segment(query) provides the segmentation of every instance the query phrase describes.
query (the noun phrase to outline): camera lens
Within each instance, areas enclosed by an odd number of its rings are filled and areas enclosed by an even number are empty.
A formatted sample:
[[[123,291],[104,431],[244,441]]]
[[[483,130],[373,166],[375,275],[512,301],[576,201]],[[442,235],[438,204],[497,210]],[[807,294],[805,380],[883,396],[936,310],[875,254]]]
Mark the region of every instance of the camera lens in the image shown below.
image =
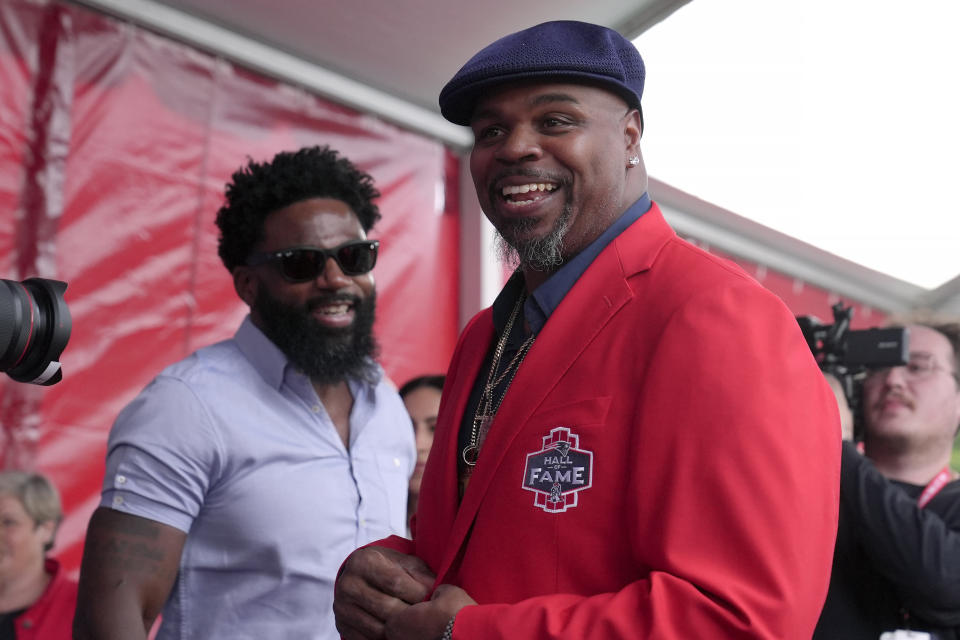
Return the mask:
[[[53,385],[62,379],[61,367],[58,360],[69,339],[72,327],[70,314],[63,297],[68,284],[60,281],[37,278],[31,278],[21,282],[0,279],[0,372],[6,372],[14,381],[43,385]]]

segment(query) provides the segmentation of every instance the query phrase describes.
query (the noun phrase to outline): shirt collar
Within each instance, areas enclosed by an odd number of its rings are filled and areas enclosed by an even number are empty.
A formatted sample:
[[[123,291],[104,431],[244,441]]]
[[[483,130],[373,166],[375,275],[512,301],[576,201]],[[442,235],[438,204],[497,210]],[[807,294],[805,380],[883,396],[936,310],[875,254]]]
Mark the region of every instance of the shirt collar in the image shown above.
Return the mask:
[[[579,278],[608,244],[651,208],[651,200],[646,192],[629,207],[599,236],[586,247],[570,259],[535,290],[524,303],[524,317],[532,333],[539,333],[550,316]],[[502,330],[506,323],[514,303],[523,290],[524,280],[519,268],[511,277],[493,304],[493,320],[498,333]]]
[[[249,313],[236,332],[234,338],[241,351],[249,361],[271,387],[279,389],[283,381],[285,370],[289,363],[286,357],[274,343],[253,323]]]

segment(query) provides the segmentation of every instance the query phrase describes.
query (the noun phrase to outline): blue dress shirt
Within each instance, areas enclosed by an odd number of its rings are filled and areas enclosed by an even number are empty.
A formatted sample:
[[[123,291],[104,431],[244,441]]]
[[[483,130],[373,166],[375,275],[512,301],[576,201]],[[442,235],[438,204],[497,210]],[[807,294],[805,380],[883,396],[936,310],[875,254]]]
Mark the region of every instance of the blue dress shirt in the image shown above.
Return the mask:
[[[121,413],[111,431],[101,505],[169,525],[188,533],[177,579],[165,608],[159,639],[279,638],[338,639],[332,612],[333,583],[340,564],[358,546],[389,535],[405,533],[407,484],[416,459],[412,426],[400,398],[373,362],[375,382],[348,381],[355,401],[350,416],[350,447],[346,448],[307,377],[296,370],[248,317],[232,339],[204,348],[163,371]]]

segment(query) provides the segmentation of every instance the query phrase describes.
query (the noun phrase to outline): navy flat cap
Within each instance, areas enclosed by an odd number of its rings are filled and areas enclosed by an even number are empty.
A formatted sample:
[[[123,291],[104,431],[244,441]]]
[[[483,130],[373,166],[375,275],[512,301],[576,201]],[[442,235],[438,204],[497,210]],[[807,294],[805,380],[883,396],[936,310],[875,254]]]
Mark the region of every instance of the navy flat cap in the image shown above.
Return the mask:
[[[504,37],[487,46],[471,58],[440,91],[439,102],[442,115],[455,124],[468,125],[477,102],[485,91],[504,83],[526,80],[571,81],[595,84],[618,94],[632,107],[639,109],[645,78],[645,67],[640,54],[632,43],[614,30],[598,25],[575,21],[553,21],[540,24]]]

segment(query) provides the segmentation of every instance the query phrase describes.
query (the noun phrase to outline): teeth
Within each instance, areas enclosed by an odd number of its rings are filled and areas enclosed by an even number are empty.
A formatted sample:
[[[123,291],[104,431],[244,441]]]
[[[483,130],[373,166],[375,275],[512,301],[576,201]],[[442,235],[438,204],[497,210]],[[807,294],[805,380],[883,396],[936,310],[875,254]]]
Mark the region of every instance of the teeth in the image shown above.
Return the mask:
[[[548,192],[556,189],[557,185],[549,183],[530,183],[530,184],[506,186],[502,190],[502,194],[505,196],[527,193],[533,191]]]
[[[322,314],[327,315],[337,315],[347,313],[350,305],[344,304],[340,305],[323,307],[318,309]]]

